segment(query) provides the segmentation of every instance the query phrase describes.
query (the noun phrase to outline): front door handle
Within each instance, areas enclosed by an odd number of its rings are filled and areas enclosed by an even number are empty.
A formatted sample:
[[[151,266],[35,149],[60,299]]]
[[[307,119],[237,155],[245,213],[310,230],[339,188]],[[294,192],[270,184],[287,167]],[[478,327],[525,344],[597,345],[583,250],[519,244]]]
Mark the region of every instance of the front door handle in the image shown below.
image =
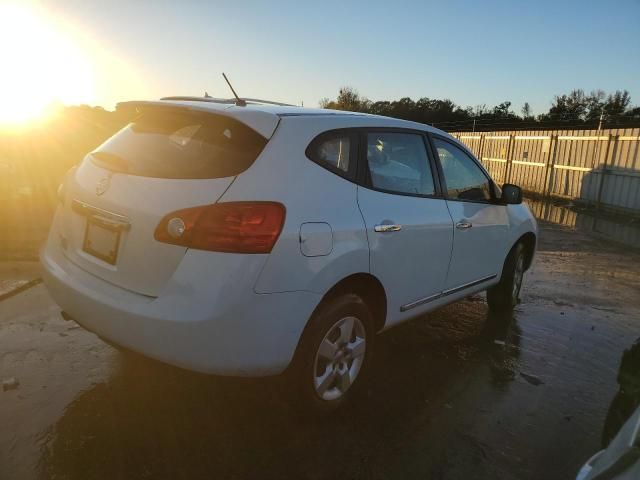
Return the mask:
[[[402,226],[397,224],[382,224],[378,225],[375,225],[374,230],[376,232],[395,232],[401,230]]]
[[[472,223],[471,223],[467,221],[462,221],[457,223],[456,224],[456,228],[459,229],[468,229],[472,227]]]

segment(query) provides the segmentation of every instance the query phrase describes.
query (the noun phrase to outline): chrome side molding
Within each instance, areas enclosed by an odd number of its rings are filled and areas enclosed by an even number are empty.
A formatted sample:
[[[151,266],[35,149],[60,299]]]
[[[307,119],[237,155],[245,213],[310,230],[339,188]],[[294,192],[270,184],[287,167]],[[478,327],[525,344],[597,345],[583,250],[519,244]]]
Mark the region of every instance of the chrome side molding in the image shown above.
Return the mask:
[[[465,284],[452,288],[443,291],[443,292],[435,294],[429,296],[407,304],[400,307],[400,311],[404,312],[417,307],[438,299],[458,292],[496,278],[497,274],[493,274]]]
[[[492,279],[496,278],[497,274],[493,274],[465,284],[449,289],[442,291],[443,296],[449,295],[474,286]]]
[[[440,298],[444,296],[443,293],[438,293],[433,295],[423,298],[400,307],[400,312],[404,312],[432,301]]]

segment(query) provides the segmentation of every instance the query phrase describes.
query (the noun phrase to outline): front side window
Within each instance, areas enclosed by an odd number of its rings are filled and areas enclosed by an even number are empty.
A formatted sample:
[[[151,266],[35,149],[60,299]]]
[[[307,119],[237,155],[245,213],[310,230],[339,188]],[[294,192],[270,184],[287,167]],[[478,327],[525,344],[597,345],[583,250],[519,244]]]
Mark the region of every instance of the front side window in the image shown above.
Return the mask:
[[[380,132],[380,133],[367,133],[367,161],[373,188],[395,193],[421,195],[433,195],[435,191],[434,181],[425,144],[422,135],[408,133]]]
[[[447,190],[447,198],[454,199],[476,201],[486,201],[491,200],[491,186],[488,178],[469,155],[461,149],[450,143],[436,138],[434,142],[442,168]]]
[[[309,149],[308,154],[309,158],[318,163],[343,172],[348,172],[349,170],[351,159],[352,134],[341,132],[331,132],[320,137],[313,142]]]

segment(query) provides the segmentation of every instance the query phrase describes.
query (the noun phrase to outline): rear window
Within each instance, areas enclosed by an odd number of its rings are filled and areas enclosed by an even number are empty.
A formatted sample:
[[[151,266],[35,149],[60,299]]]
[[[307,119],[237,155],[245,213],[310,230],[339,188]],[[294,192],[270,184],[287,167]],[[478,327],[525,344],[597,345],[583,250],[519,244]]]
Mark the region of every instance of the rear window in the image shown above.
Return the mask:
[[[162,111],[147,111],[91,153],[93,163],[108,169],[133,175],[162,178],[190,179],[217,178],[237,175],[251,166],[267,143],[267,139],[242,123],[229,118],[208,114],[190,114]]]

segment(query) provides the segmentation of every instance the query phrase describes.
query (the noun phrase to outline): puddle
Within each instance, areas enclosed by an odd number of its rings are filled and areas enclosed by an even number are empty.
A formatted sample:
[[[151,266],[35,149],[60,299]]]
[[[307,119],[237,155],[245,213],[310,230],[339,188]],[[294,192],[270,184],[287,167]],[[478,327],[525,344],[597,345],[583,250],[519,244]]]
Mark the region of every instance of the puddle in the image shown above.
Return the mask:
[[[588,207],[579,207],[569,201],[560,201],[525,199],[526,202],[538,220],[544,221],[573,228],[580,232],[597,235],[623,245],[640,248],[640,220],[636,218],[600,212]]]

